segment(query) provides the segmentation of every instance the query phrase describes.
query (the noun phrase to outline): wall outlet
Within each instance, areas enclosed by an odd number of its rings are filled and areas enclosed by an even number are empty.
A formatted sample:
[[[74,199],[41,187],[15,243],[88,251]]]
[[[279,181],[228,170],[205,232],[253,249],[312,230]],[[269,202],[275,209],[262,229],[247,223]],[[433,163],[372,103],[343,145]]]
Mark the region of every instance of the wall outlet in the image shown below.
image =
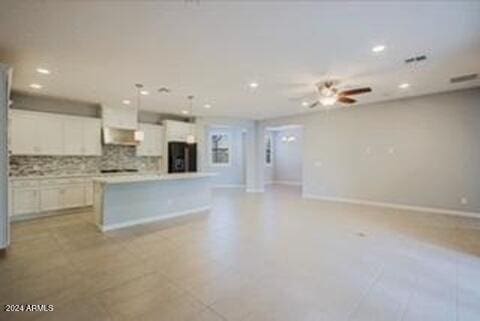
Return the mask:
[[[462,197],[460,200],[460,203],[463,205],[467,205],[468,203],[468,199],[466,197]]]
[[[392,155],[395,154],[395,148],[393,147],[389,147],[388,149],[388,153]]]
[[[322,167],[323,163],[320,161],[315,161],[314,164],[315,167]]]
[[[366,147],[365,152],[365,154],[370,155],[372,154],[372,148],[370,147]]]

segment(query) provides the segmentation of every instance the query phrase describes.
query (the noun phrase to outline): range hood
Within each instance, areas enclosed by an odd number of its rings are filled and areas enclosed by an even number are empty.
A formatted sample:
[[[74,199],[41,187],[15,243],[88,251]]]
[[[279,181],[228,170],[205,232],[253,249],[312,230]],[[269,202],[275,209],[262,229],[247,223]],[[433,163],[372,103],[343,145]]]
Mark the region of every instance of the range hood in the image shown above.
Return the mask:
[[[103,141],[105,145],[115,145],[134,146],[138,145],[142,141],[144,136],[142,131],[130,129],[126,129],[110,127],[103,127]]]

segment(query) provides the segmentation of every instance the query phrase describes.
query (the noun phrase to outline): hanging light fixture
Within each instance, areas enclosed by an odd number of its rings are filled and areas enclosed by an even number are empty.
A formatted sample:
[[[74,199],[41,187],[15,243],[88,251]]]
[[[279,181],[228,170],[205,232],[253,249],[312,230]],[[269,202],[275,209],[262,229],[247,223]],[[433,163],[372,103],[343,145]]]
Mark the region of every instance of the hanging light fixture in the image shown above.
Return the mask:
[[[140,97],[143,86],[142,84],[136,83],[135,86],[137,90],[137,102],[136,111],[138,115],[138,113],[140,109],[141,99],[141,97]],[[137,122],[137,128],[134,133],[134,140],[138,142],[142,142],[144,139],[144,132],[140,130],[139,131],[138,124]]]
[[[186,138],[187,145],[188,144],[194,144],[196,140],[194,133],[193,134],[194,129],[193,122],[194,124],[193,111],[193,100],[194,96],[193,95],[189,95],[187,98],[189,99],[190,103],[190,108],[189,113],[190,111],[189,123],[191,123],[191,126],[189,126],[189,133]]]

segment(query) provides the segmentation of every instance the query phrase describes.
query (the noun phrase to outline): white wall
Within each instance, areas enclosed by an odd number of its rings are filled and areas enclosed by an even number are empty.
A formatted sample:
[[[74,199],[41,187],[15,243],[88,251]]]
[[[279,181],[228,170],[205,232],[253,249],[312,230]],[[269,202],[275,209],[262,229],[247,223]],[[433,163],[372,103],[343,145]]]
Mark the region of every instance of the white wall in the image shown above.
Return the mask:
[[[255,156],[253,150],[255,146],[255,137],[254,122],[246,120],[238,120],[226,118],[211,118],[201,117],[196,119],[197,129],[199,160],[199,168],[203,171],[214,172],[218,174],[213,180],[213,183],[218,186],[245,186],[249,189],[254,189],[254,162]],[[211,166],[209,159],[208,145],[208,135],[211,130],[229,132],[231,139],[231,166]]]
[[[301,185],[302,179],[302,165],[303,159],[302,155],[303,151],[302,149],[303,139],[303,129],[301,128],[295,128],[280,130],[274,132],[274,155],[273,160],[274,164],[273,169],[273,181],[279,183],[285,183]],[[294,141],[287,142],[282,140],[283,137],[295,137]]]
[[[321,112],[300,116],[282,118],[265,121],[262,126],[276,126],[295,123],[304,125],[303,194],[320,197],[347,198],[389,203],[480,213],[480,89],[476,89],[438,94],[354,107],[338,109],[327,113]],[[468,204],[461,204],[461,197],[467,198]]]

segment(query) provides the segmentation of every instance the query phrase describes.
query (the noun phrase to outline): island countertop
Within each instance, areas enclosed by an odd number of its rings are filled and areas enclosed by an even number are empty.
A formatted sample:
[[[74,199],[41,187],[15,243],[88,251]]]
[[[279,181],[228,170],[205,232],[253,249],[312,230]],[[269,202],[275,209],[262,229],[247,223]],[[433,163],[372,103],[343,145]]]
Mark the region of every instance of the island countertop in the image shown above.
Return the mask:
[[[212,177],[216,175],[215,173],[201,172],[193,172],[189,173],[183,173],[161,174],[132,175],[116,176],[108,176],[94,177],[92,181],[104,184],[121,184],[130,183],[145,182],[154,181],[177,180],[194,179],[201,178]]]

